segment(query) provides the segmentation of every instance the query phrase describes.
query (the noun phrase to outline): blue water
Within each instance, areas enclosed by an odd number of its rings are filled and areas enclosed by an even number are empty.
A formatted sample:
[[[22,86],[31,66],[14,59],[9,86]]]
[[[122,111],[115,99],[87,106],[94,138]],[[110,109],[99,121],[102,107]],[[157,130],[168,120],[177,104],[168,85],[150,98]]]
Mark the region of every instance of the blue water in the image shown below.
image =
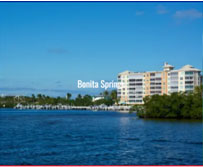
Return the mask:
[[[115,112],[103,111],[94,112],[92,111],[46,111],[24,110],[8,110],[0,110],[0,164],[3,165],[76,165],[164,165],[199,165],[203,164],[202,143],[202,122],[200,121],[155,120],[145,120],[137,118],[135,114],[131,114]]]

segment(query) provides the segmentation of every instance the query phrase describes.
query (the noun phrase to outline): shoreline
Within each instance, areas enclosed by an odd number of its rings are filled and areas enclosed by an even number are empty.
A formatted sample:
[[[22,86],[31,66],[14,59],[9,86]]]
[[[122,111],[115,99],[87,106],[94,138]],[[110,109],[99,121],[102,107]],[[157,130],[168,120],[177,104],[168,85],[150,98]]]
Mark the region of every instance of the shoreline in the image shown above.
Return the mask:
[[[112,111],[122,113],[126,113],[130,114],[129,110],[130,111],[131,110],[123,109],[119,109],[121,110],[111,108],[101,109],[102,108],[97,109],[89,108],[83,108],[85,107],[81,108],[79,108],[75,109],[77,108],[72,109],[68,108],[70,109],[46,109],[42,108],[38,109],[32,108],[19,108],[13,107],[15,108],[0,108],[0,110],[6,109],[7,110],[11,109],[12,110],[23,110],[21,111],[26,110],[36,110],[41,111],[39,110],[54,111],[61,110],[66,111],[73,110],[71,111],[78,110],[84,111],[89,110],[93,112],[102,111]]]
[[[93,112],[106,111],[111,111],[128,114],[132,114],[136,112],[134,112],[130,113],[129,110],[116,110],[110,109],[112,110],[108,109],[109,110],[105,109],[107,110],[101,109],[96,110],[90,109],[42,109],[44,108],[39,109],[23,108],[0,108],[0,110],[6,109],[7,110],[11,109],[12,110],[36,110],[41,111],[39,110],[54,111],[61,110],[66,111],[73,110],[71,111],[77,110],[86,111],[84,110],[89,110]],[[192,121],[197,122],[195,121],[202,122],[203,124],[203,120],[201,119],[197,119],[181,118],[151,118],[145,117],[147,118],[140,117],[137,115],[138,118],[146,121]]]
[[[44,110],[91,110],[95,111],[99,110],[114,111],[118,111],[129,112],[131,107],[132,106],[108,106],[104,105],[94,106],[77,106],[61,105],[23,105],[19,104],[16,106],[12,108],[15,109],[27,109]]]

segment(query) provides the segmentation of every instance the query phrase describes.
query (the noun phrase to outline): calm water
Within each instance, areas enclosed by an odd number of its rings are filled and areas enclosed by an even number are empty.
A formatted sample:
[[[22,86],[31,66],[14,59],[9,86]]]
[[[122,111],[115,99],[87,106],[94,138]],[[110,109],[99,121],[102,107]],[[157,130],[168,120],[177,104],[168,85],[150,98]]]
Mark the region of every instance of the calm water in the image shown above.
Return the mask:
[[[15,165],[29,164],[36,165],[87,165],[143,165],[157,164],[164,165],[177,164],[181,165],[186,164],[194,165],[203,164],[202,146],[202,122],[194,121],[178,121],[156,120],[145,120],[137,118],[135,114],[128,114],[124,113],[100,111],[96,112],[90,111],[46,111],[24,110],[10,110],[0,110],[0,165],[6,165],[10,164]]]

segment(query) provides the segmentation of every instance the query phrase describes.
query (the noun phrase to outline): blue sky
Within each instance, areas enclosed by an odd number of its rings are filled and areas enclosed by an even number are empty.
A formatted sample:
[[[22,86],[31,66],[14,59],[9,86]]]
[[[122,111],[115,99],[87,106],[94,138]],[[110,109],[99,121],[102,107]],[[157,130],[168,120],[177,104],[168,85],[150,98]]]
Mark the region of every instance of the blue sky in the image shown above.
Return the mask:
[[[107,81],[116,80],[117,74],[125,70],[135,71],[162,70],[162,66],[165,61],[173,65],[177,68],[189,63],[197,68],[202,68],[202,52],[203,2],[26,2],[0,2],[0,94],[18,94],[29,95],[32,93],[42,93],[54,96],[65,96],[66,92],[70,92],[74,94],[81,93],[97,94],[100,90],[77,89],[77,80],[81,80],[85,81],[94,80],[99,81],[103,79]]]

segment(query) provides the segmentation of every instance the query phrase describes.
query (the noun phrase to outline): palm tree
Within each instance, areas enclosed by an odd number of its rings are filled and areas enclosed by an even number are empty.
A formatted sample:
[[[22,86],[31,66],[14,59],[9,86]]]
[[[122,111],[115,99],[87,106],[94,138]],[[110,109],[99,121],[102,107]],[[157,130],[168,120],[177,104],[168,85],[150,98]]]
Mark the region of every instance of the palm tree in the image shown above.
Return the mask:
[[[31,99],[32,97],[32,102],[35,102],[35,95],[33,93],[32,95]]]
[[[113,100],[116,100],[117,98],[117,91],[116,90],[112,90],[110,95]]]
[[[106,97],[110,94],[109,93],[107,90],[103,92],[104,97]]]
[[[39,93],[37,96],[38,99],[41,99],[42,97],[41,93],[40,95]]]
[[[113,101],[117,104],[118,104],[117,91],[116,90],[112,90],[110,95]]]
[[[70,99],[72,95],[69,93],[67,93],[66,98],[67,100],[71,100]]]
[[[78,94],[77,98],[79,99],[83,99],[82,98],[81,94]]]

